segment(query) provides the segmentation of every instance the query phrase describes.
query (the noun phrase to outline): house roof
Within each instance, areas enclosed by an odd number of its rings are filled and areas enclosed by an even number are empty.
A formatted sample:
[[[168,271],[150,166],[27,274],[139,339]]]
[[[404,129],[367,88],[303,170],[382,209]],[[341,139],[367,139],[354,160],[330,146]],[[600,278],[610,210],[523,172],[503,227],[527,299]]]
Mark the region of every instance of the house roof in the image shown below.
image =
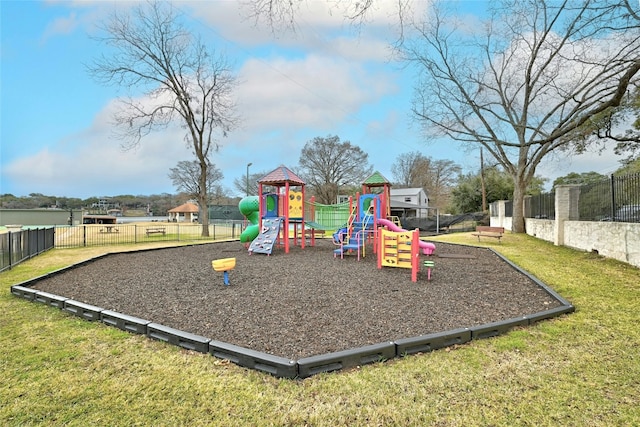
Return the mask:
[[[199,209],[198,205],[188,202],[177,207],[173,208],[168,211],[170,213],[198,213]]]
[[[281,165],[275,169],[267,174],[258,181],[258,183],[272,185],[283,184],[287,183],[301,186],[305,186],[305,182],[284,165]]]
[[[366,179],[363,183],[363,185],[371,187],[388,185],[390,183],[380,172],[376,171]]]
[[[393,188],[390,192],[390,196],[404,196],[417,195],[421,193],[419,192],[424,192],[423,188]]]

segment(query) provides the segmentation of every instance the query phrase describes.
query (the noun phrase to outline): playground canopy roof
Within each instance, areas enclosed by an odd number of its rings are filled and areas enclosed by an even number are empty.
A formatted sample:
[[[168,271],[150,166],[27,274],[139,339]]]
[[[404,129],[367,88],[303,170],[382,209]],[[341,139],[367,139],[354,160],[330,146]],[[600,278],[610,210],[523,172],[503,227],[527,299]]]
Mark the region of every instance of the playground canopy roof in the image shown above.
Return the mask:
[[[380,172],[376,171],[365,180],[362,184],[369,187],[377,187],[381,186],[390,185],[390,183]]]
[[[271,185],[276,185],[288,183],[291,185],[304,186],[305,182],[290,170],[286,166],[281,165],[260,179],[257,183]]]

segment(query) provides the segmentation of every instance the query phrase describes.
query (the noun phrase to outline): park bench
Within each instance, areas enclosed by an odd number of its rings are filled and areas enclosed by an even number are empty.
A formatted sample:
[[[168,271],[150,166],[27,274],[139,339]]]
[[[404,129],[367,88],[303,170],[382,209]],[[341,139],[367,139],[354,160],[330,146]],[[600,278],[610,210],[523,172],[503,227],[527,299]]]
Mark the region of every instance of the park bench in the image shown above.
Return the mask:
[[[100,229],[99,232],[102,233],[117,233],[120,231],[113,225],[106,225],[105,227]]]
[[[164,227],[153,227],[151,228],[147,228],[146,231],[146,235],[149,236],[153,234],[160,234],[165,235],[166,233],[166,228]]]
[[[500,243],[501,239],[504,233],[504,227],[481,226],[477,226],[475,232],[471,235],[477,236],[479,242],[481,237],[488,237],[497,238]]]

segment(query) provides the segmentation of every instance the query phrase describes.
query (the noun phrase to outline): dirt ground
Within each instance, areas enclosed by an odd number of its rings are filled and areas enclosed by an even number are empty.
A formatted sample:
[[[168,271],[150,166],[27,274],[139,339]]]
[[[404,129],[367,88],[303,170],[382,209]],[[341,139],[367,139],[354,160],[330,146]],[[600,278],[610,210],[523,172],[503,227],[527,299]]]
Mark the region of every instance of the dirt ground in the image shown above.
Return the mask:
[[[423,267],[416,283],[411,282],[411,270],[399,268],[376,269],[376,255],[369,248],[365,258],[357,261],[355,256],[333,257],[334,244],[328,240],[319,240],[314,247],[292,247],[289,254],[276,247],[272,255],[249,254],[243,244],[236,241],[111,255],[39,281],[34,288],[217,340],[295,360],[305,357],[459,328],[474,326],[547,310],[561,305],[530,279],[516,270],[488,249],[438,243],[432,259],[435,263],[430,282]],[[224,286],[222,273],[212,271],[211,260],[236,257],[236,268],[229,272],[230,286]]]

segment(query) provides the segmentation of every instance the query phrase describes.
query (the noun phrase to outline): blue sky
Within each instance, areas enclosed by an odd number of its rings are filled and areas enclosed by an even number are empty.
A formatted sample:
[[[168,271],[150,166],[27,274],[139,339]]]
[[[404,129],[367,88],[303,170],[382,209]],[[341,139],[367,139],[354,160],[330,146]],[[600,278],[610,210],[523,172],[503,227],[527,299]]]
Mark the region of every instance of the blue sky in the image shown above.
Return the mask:
[[[317,136],[338,135],[342,141],[349,141],[366,151],[373,168],[392,180],[391,166],[400,154],[416,150],[434,159],[452,159],[467,172],[479,169],[479,154],[449,141],[426,141],[410,116],[412,86],[416,78],[411,71],[390,60],[389,42],[393,41],[393,2],[379,2],[369,24],[357,30],[344,21],[339,12],[329,10],[327,1],[308,1],[301,10],[296,33],[275,33],[247,18],[248,11],[235,1],[182,1],[174,3],[187,15],[195,33],[200,34],[212,49],[225,55],[235,66],[240,83],[236,96],[242,124],[226,138],[212,160],[224,173],[223,185],[234,196],[233,179],[245,176],[247,164],[252,163],[250,172],[269,171],[282,164],[294,168],[305,143]],[[115,7],[124,11],[136,3],[116,1],[0,1],[1,26],[1,76],[0,192],[23,196],[31,193],[82,198],[125,194],[142,195],[177,192],[167,175],[179,160],[193,160],[179,127],[147,136],[136,150],[123,151],[113,135],[112,115],[115,99],[125,93],[117,87],[104,87],[92,79],[84,67],[100,54],[103,47],[89,37]],[[607,175],[619,167],[618,158],[607,152],[571,158],[561,156],[548,160],[537,174],[552,179],[570,172],[596,171]],[[482,13],[484,2],[467,2],[469,13]]]

